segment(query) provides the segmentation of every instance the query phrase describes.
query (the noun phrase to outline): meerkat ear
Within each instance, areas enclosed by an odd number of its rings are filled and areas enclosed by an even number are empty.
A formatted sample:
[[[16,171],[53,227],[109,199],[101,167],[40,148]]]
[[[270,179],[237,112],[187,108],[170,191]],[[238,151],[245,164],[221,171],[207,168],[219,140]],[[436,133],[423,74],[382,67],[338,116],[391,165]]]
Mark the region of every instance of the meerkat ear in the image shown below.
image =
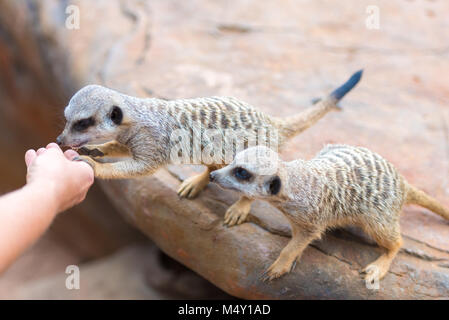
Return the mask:
[[[278,177],[280,176],[275,176],[272,178],[267,182],[268,186],[268,192],[272,195],[274,195],[278,194],[281,188],[281,179]]]

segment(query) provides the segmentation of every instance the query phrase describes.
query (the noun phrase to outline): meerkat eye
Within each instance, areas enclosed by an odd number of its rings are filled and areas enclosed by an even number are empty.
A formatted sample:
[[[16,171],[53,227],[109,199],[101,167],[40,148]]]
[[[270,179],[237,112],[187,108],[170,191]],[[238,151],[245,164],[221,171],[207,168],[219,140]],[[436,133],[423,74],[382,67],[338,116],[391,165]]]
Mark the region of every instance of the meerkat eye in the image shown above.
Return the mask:
[[[95,123],[95,122],[94,118],[90,117],[91,118],[87,118],[79,120],[76,122],[74,124],[72,128],[75,131],[83,131],[87,129],[89,127],[94,125]]]
[[[121,109],[117,106],[113,106],[113,108],[111,112],[110,117],[114,124],[119,125],[122,123],[123,117],[123,113]]]
[[[275,195],[278,194],[281,188],[281,181],[279,177],[277,176],[275,176],[268,182],[269,184],[268,188],[271,195]]]
[[[252,176],[250,172],[243,168],[239,167],[238,167],[234,169],[234,175],[237,179],[242,180],[249,180]]]

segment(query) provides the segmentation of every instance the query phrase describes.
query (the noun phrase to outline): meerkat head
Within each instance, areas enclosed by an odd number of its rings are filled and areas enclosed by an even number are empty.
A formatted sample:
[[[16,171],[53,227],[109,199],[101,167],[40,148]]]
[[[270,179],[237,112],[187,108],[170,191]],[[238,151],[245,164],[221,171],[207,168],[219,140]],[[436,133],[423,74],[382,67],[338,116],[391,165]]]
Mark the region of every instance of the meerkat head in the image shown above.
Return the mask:
[[[210,180],[227,189],[232,189],[242,193],[249,198],[270,199],[281,196],[283,186],[284,168],[283,163],[277,153],[266,147],[256,146],[242,151],[238,153],[232,163],[222,169],[214,171],[210,174]]]
[[[127,128],[127,117],[124,111],[125,107],[125,96],[113,90],[97,85],[88,85],[79,90],[71,99],[64,112],[66,123],[64,130],[57,139],[58,144],[74,148],[78,148],[86,144],[99,144],[114,140]]]

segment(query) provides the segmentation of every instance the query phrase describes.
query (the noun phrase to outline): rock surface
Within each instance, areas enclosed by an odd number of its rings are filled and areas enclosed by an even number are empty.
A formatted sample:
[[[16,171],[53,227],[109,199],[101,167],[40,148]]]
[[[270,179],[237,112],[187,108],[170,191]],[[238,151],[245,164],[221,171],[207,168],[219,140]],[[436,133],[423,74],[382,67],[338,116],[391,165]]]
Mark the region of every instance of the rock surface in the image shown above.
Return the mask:
[[[50,299],[54,300],[67,299],[166,299],[229,299],[229,296],[205,280],[199,277],[178,263],[174,265],[170,262],[166,263],[160,258],[159,251],[154,244],[142,244],[129,246],[107,257],[79,265],[79,289],[66,290],[66,281],[70,274],[62,272],[30,282],[25,286],[14,291],[4,298],[11,299]]]
[[[449,86],[442,75],[449,73],[448,22],[443,13],[449,9],[448,2],[377,1],[380,11],[380,30],[371,30],[364,26],[370,1],[321,2],[317,1],[229,1],[222,3],[203,0],[188,1],[69,1],[80,8],[80,29],[71,30],[65,27],[65,2],[51,0],[1,2],[1,18],[18,17],[9,23],[19,29],[25,45],[38,47],[37,51],[22,53],[40,76],[53,84],[48,96],[68,98],[76,89],[88,83],[99,83],[132,95],[174,98],[213,95],[233,95],[273,115],[288,116],[308,107],[312,98],[321,96],[346,79],[354,71],[364,67],[366,73],[359,86],[342,102],[343,112],[329,115],[318,124],[290,142],[283,156],[286,160],[312,157],[325,143],[336,142],[366,146],[390,160],[408,180],[449,206]],[[133,180],[105,181],[101,185],[120,212],[168,254],[230,294],[240,298],[428,299],[449,297],[449,223],[422,208],[406,207],[401,222],[404,246],[378,290],[368,290],[357,272],[382,252],[355,229],[332,232],[308,248],[292,273],[271,283],[260,282],[259,276],[274,260],[288,240],[289,228],[281,213],[264,203],[258,202],[252,209],[249,223],[229,229],[222,226],[224,210],[238,197],[233,192],[220,190],[211,184],[200,197],[192,201],[178,198],[175,191],[180,180],[193,173],[187,166],[159,170],[154,176]],[[62,114],[63,105],[54,112]]]

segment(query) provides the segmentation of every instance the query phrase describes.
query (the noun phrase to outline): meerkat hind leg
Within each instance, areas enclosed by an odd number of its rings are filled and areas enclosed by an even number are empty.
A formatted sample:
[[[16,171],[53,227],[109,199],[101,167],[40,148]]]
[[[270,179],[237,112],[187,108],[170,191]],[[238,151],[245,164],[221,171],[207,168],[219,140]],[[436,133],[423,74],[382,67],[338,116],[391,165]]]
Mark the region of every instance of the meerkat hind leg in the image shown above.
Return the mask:
[[[208,167],[204,172],[186,179],[182,182],[177,192],[179,196],[187,198],[193,198],[197,196],[204,188],[209,182],[209,175],[212,170]]]
[[[306,231],[300,232],[302,231],[296,232],[292,227],[293,234],[292,238],[287,245],[287,246],[283,248],[279,256],[276,260],[265,272],[262,276],[263,281],[270,281],[274,279],[278,278],[285,274],[290,272],[294,267],[296,265],[296,261],[301,257],[302,253],[307,246],[314,240],[320,238],[321,232],[315,232],[311,233]]]
[[[224,220],[224,224],[228,226],[229,227],[243,223],[246,219],[247,216],[250,211],[251,205],[253,201],[245,196],[241,196],[239,200],[236,202],[230,207],[228,209],[225,214]]]
[[[392,262],[402,245],[402,239],[399,230],[399,226],[396,226],[394,231],[393,229],[390,234],[371,232],[370,233],[378,244],[380,246],[386,249],[388,251],[381,255],[378,259],[371,263],[362,270],[362,273],[364,273],[364,280],[371,283],[378,278],[378,280],[382,279],[387,273],[390,268]]]

